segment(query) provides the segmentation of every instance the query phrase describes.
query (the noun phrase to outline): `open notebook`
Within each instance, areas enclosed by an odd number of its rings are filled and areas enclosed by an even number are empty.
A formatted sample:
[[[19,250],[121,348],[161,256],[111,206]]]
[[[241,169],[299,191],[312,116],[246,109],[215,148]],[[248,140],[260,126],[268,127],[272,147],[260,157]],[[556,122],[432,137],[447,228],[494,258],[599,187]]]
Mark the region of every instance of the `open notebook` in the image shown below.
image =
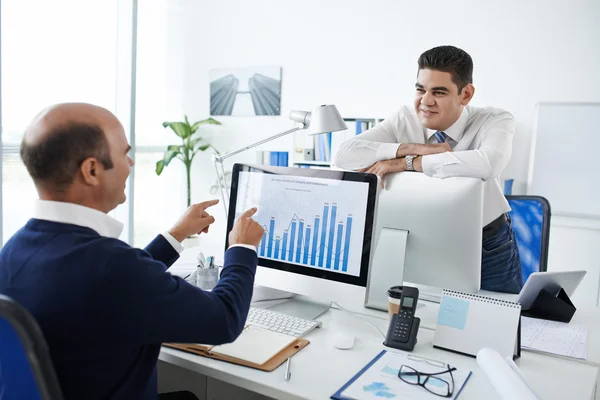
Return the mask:
[[[217,346],[197,344],[164,343],[165,346],[174,348],[202,356],[221,360],[266,371],[272,371],[307,345],[309,340],[271,331],[257,326],[248,325],[234,342]]]
[[[267,330],[253,325],[248,325],[234,342],[222,345],[215,346],[210,349],[210,353],[222,355],[244,360],[255,364],[262,365],[291,344],[295,342],[297,338],[292,336]]]

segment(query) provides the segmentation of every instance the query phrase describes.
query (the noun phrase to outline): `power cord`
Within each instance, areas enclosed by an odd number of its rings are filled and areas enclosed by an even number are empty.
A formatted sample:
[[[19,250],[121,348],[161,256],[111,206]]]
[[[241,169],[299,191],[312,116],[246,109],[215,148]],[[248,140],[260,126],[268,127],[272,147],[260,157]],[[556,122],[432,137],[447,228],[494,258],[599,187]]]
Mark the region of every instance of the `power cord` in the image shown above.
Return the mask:
[[[385,340],[386,336],[383,331],[382,331],[375,325],[363,317],[359,315],[358,314],[348,310],[343,307],[338,303],[336,302],[331,303],[343,311],[367,323],[373,327],[381,334]]]

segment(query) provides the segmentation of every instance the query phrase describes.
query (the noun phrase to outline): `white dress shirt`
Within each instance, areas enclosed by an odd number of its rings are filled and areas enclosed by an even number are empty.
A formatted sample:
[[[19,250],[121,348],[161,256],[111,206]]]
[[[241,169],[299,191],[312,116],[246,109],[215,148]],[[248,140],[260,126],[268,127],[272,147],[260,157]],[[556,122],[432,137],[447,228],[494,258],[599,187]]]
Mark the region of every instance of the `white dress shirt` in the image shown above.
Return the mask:
[[[89,228],[93,230],[103,237],[118,238],[123,230],[123,224],[110,216],[98,210],[72,203],[43,200],[36,200],[34,207],[33,218],[60,223],[66,223]],[[180,255],[184,249],[180,242],[167,232],[163,232],[162,235]],[[238,244],[229,247],[240,246],[256,251],[256,247],[252,245]]]
[[[450,127],[444,131],[448,137],[447,142],[454,151],[431,155],[427,155],[422,158],[423,173],[431,177],[442,178],[457,176],[479,178],[487,181],[484,186],[483,226],[511,210],[501,188],[499,176],[509,162],[512,151],[512,142],[515,130],[514,118],[511,114],[501,109],[466,106],[458,120]],[[340,168],[356,170],[370,166],[381,160],[395,159],[399,145],[403,143],[429,144],[436,143],[434,131],[423,127],[413,108],[404,105],[401,109],[371,129],[343,143],[335,156],[334,164]]]
[[[123,224],[107,214],[95,209],[72,203],[43,200],[36,200],[34,207],[33,218],[60,223],[67,223],[88,228],[93,230],[103,237],[118,238],[123,230]],[[161,234],[171,245],[180,255],[184,248],[174,237],[167,232]]]

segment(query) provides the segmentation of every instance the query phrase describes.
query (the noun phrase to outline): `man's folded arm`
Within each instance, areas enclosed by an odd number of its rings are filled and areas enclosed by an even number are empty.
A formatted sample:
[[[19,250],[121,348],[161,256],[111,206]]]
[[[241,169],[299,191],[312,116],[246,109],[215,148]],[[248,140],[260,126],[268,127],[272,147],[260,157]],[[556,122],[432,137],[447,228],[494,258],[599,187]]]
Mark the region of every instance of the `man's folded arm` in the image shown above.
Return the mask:
[[[439,178],[454,177],[458,176],[478,178],[486,180],[497,178],[507,165],[510,159],[512,151],[512,143],[515,130],[514,119],[507,112],[507,117],[495,122],[483,136],[480,147],[473,150],[447,152],[423,156],[422,163],[422,169],[426,175]]]

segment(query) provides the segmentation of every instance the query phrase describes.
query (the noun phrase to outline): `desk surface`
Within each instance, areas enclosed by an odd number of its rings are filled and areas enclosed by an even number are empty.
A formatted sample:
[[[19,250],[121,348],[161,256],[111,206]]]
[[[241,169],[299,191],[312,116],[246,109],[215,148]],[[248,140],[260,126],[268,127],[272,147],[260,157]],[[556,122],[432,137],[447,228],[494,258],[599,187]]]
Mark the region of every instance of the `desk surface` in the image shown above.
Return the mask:
[[[292,376],[289,382],[284,380],[284,365],[269,373],[189,354],[172,349],[162,348],[160,355],[161,360],[246,389],[255,392],[278,399],[327,399],[384,348],[382,344],[383,338],[375,329],[365,322],[340,310],[332,309],[318,319],[324,322],[322,328],[314,330],[305,337],[312,343],[293,357],[291,365]],[[528,383],[541,399],[590,399],[594,397],[599,367],[524,351],[521,358],[516,362]],[[446,362],[459,368],[470,369],[473,373],[460,398],[465,399],[497,399],[498,397],[477,365],[475,359],[432,348],[434,331],[427,329],[420,329],[418,337],[419,341],[413,353]],[[355,346],[350,350],[338,350],[331,345],[331,338],[338,331],[353,332],[356,338]],[[388,324],[386,313],[371,311],[372,316],[363,316],[385,332]],[[433,309],[434,305],[428,304],[425,308]]]

